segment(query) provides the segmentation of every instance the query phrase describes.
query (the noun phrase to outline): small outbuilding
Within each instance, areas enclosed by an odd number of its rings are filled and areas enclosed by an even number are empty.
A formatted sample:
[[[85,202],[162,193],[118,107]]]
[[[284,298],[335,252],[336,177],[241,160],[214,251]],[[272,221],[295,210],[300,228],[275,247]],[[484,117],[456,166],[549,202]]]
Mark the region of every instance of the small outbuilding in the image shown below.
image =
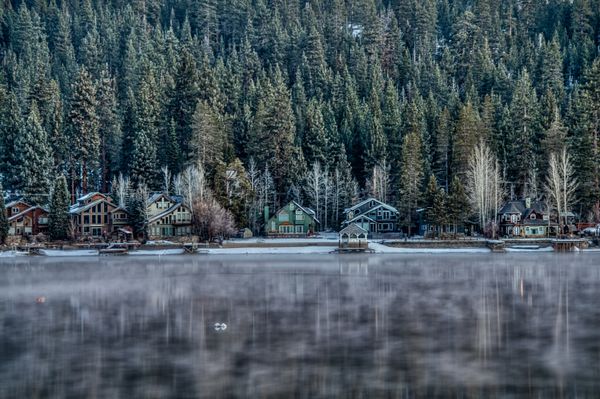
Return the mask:
[[[342,229],[339,233],[339,249],[364,249],[368,248],[368,231],[365,229],[354,223],[353,223]]]

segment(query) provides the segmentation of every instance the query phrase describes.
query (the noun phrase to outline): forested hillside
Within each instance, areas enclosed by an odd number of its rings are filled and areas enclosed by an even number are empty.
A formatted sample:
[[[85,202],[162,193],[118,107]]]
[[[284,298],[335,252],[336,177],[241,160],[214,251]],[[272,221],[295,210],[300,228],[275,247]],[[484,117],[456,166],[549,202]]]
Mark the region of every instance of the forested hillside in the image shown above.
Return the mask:
[[[430,175],[448,192],[465,190],[464,182],[474,146],[483,139],[498,159],[507,196],[543,198],[550,153],[557,152],[567,143],[578,181],[575,210],[585,219],[598,218],[600,106],[600,0],[326,0],[322,1],[272,0],[55,0],[4,1],[0,2],[0,98],[1,170],[4,189],[19,191],[38,202],[44,202],[57,174],[65,174],[72,196],[94,190],[111,192],[116,176],[153,190],[167,189],[184,194],[192,179],[209,189],[217,200],[234,214],[239,225],[256,224],[264,204],[273,207],[293,197],[316,209],[324,227],[337,227],[343,208],[368,193],[399,207],[407,219],[424,203]]]

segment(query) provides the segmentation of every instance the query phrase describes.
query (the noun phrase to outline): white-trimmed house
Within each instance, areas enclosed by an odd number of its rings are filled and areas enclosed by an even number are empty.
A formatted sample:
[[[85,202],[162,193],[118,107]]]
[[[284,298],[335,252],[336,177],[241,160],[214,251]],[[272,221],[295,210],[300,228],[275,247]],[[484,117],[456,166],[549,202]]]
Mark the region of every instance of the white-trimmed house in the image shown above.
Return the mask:
[[[385,203],[374,198],[368,198],[345,210],[346,219],[342,224],[343,227],[355,224],[368,232],[377,233],[394,232],[398,230],[399,211],[395,208]]]
[[[33,206],[22,200],[16,200],[10,202],[5,205],[9,228],[8,234],[14,236],[23,236],[36,235],[40,233],[46,233],[48,228],[48,211],[44,208],[40,206]]]
[[[272,216],[266,220],[265,227],[265,232],[267,236],[274,237],[301,237],[308,236],[315,233],[320,222],[316,217],[315,211],[309,208],[302,206],[295,201],[290,201],[287,205],[281,208]],[[268,207],[265,211],[265,216],[268,216]]]
[[[101,237],[109,235],[112,231],[112,213],[118,208],[109,196],[98,192],[92,192],[77,199],[76,203],[72,205],[69,211],[72,223],[74,227],[76,235],[80,236]]]
[[[147,203],[148,229],[148,234],[150,238],[161,238],[190,235],[192,232],[192,221],[191,212],[189,208],[181,202],[181,199],[169,196],[163,193],[158,193],[150,196]]]

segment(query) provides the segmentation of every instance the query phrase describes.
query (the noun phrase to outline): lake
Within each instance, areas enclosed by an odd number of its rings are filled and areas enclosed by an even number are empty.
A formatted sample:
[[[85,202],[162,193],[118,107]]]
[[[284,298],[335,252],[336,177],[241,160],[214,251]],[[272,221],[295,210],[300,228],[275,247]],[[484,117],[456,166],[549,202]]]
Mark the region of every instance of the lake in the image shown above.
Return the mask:
[[[24,257],[0,260],[0,398],[448,398],[600,398],[600,253],[556,254],[518,254],[362,255],[284,255],[63,258]]]

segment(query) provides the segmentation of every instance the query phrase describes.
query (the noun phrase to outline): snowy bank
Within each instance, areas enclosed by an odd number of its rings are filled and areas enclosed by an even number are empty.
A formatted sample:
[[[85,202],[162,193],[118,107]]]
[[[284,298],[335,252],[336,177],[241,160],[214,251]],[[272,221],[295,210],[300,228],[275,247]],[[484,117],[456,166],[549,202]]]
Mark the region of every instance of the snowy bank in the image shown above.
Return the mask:
[[[40,249],[39,252],[42,255],[52,257],[72,257],[91,256],[95,256],[99,255],[99,250],[60,250]]]
[[[374,242],[369,242],[369,248],[373,249],[377,253],[392,253],[403,254],[401,253],[410,254],[412,253],[416,254],[423,253],[427,254],[450,253],[489,253],[492,251],[488,248],[471,247],[455,248],[437,248],[415,247],[393,247]]]
[[[131,251],[127,254],[130,256],[154,256],[177,255],[181,255],[185,253],[185,250],[182,248],[177,248],[173,249],[151,250],[139,250]]]

